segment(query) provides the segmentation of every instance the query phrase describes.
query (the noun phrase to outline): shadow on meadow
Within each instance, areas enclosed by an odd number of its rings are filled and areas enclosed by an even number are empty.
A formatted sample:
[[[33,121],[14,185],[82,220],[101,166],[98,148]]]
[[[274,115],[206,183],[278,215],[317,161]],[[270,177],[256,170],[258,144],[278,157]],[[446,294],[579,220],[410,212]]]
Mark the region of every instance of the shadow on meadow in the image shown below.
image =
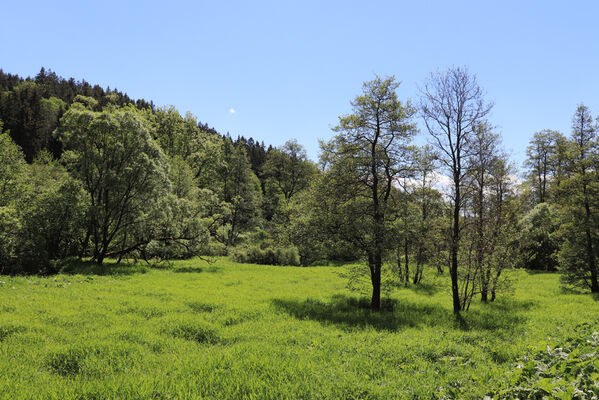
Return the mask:
[[[187,265],[187,266],[172,267],[172,271],[176,273],[200,273],[204,272],[211,273],[216,273],[221,271],[221,267],[215,266],[217,265],[203,266],[194,266]]]
[[[60,273],[70,275],[88,275],[111,276],[125,276],[137,274],[143,274],[148,271],[149,267],[135,263],[124,262],[118,263],[110,260],[101,265],[88,261],[74,259],[65,261],[61,266]]]
[[[562,285],[560,288],[561,293],[569,295],[585,296],[589,296],[590,295],[595,301],[599,301],[599,293],[592,293],[589,289],[577,287],[570,286],[566,286]]]
[[[207,265],[202,266],[189,264],[185,265],[176,265],[171,262],[167,262],[156,264],[146,264],[123,261],[118,263],[114,260],[108,260],[102,265],[84,260],[73,259],[68,260],[61,264],[60,273],[70,275],[87,275],[110,276],[125,276],[145,273],[152,269],[170,270],[176,273],[200,273],[204,272],[213,273],[220,272],[221,268],[215,265]]]
[[[420,303],[404,300],[383,299],[380,312],[370,310],[370,301],[366,298],[358,298],[342,295],[334,295],[329,302],[311,299],[302,300],[286,299],[275,299],[271,301],[274,307],[300,320],[312,320],[327,324],[333,324],[346,330],[363,329],[371,327],[377,330],[397,331],[403,328],[426,326],[444,327],[448,329],[457,329],[465,331],[474,330],[485,330],[497,335],[514,334],[526,320],[523,312],[531,308],[535,303],[512,300],[481,305],[456,317],[450,308],[437,303]]]
[[[429,283],[420,283],[416,285],[410,285],[408,288],[414,292],[420,294],[431,296],[437,293],[445,287],[441,284],[437,282],[433,282]]]

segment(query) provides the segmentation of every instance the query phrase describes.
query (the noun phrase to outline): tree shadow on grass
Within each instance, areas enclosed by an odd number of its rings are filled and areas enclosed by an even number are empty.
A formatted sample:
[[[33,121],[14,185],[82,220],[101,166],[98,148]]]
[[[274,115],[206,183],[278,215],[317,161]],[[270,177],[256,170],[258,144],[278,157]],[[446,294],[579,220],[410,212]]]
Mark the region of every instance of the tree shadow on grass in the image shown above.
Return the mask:
[[[327,302],[311,299],[302,300],[288,299],[273,299],[272,303],[275,308],[301,320],[314,320],[326,325],[331,324],[346,330],[365,329],[371,327],[377,330],[386,331],[397,331],[405,328],[425,326],[436,327],[444,327],[448,329],[457,329],[465,331],[476,330],[483,330],[499,335],[512,334],[517,331],[526,319],[521,313],[531,305],[524,304],[512,304],[514,308],[507,307],[503,304],[497,306],[490,304],[475,310],[465,312],[456,317],[450,308],[434,303],[417,303],[406,300],[383,299],[381,310],[377,312],[370,310],[370,303],[368,299],[341,295],[335,295]]]
[[[442,285],[432,282],[434,283],[420,283],[413,285],[409,286],[409,289],[416,293],[425,295],[429,296],[433,295],[437,293],[442,289]]]
[[[211,266],[188,266],[174,267],[173,266],[172,271],[176,273],[200,273],[204,272],[211,273],[216,273],[221,271],[221,267],[220,267],[213,265]]]
[[[559,274],[559,272],[558,271],[554,271],[538,270],[529,269],[521,268],[529,275],[552,275]]]
[[[147,272],[149,268],[147,266],[134,263],[124,262],[118,263],[109,261],[101,265],[88,261],[74,259],[65,261],[61,266],[60,273],[70,275],[88,275],[111,276],[125,276],[137,274],[143,274]]]
[[[153,265],[148,265],[139,263],[123,261],[117,264],[115,260],[107,260],[102,266],[92,262],[76,259],[63,261],[60,268],[60,273],[71,275],[87,275],[110,276],[125,276],[145,273],[152,269],[170,270],[176,273],[200,273],[204,272],[213,273],[220,272],[222,268],[215,265],[202,266],[194,265],[188,265],[178,266],[171,263],[165,263]]]
[[[584,296],[588,296],[590,295],[595,301],[599,301],[599,293],[592,293],[589,289],[578,287],[561,285],[560,289],[563,294],[576,295]]]

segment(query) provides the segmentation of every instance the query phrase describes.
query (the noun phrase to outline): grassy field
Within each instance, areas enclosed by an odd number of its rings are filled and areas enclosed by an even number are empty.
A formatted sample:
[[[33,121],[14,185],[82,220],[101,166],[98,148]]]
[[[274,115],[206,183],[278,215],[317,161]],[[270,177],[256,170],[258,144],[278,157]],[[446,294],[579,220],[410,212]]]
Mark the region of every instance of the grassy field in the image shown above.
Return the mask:
[[[223,258],[211,264],[198,260],[176,262],[170,269],[150,269],[140,266],[108,267],[102,276],[92,269],[45,278],[0,276],[0,398],[21,399],[196,399],[254,399],[481,398],[502,379],[514,361],[552,337],[565,337],[576,324],[599,319],[599,304],[589,295],[562,290],[558,275],[512,271],[513,292],[488,305],[476,303],[459,321],[452,316],[447,279],[429,272],[422,287],[396,290],[388,299],[383,312],[373,313],[366,308],[368,300],[346,291],[341,267],[279,267],[235,264]]]

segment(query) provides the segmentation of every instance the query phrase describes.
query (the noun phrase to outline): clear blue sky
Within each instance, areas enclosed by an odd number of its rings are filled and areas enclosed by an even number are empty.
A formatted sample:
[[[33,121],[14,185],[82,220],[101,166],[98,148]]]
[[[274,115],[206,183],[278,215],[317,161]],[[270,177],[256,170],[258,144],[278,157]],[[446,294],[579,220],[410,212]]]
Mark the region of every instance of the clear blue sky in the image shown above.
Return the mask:
[[[417,86],[432,71],[454,65],[466,65],[475,74],[495,105],[491,118],[517,162],[521,162],[529,138],[536,131],[549,127],[570,134],[570,122],[577,103],[584,102],[597,115],[599,108],[599,3],[591,1],[325,1],[98,1],[21,1],[3,1],[0,13],[0,68],[7,72],[33,77],[42,65],[65,77],[74,77],[125,91],[132,97],[153,100],[158,105],[173,104],[183,113],[188,110],[219,131],[253,138],[278,146],[290,138],[297,138],[315,159],[318,153],[317,138],[329,138],[338,116],[350,110],[349,101],[360,91],[362,81],[373,79],[374,75],[395,75],[401,82],[399,97],[417,99]]]

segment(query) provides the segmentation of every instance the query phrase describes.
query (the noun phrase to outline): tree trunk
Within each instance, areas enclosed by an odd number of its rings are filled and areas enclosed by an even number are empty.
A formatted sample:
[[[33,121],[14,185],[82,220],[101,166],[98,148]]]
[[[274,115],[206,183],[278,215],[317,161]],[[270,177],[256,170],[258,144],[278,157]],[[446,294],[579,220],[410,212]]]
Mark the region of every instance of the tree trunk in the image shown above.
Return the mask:
[[[484,286],[481,290],[481,301],[485,303],[488,302],[488,289],[485,287]]]
[[[397,249],[397,264],[399,279],[400,283],[403,283],[403,272],[401,260],[401,248],[398,242]]]
[[[451,258],[450,273],[452,289],[453,305],[453,310],[455,314],[460,314],[461,308],[458,281],[458,258],[459,238],[459,234],[460,200],[461,202],[460,193],[459,181],[456,177],[455,184],[456,195],[454,200],[453,221],[453,226],[451,248]]]
[[[409,264],[408,245],[408,240],[406,237],[404,240],[404,251],[405,263],[404,261],[405,267],[405,286],[407,287],[409,283],[410,278],[409,277]]]
[[[591,214],[589,202],[587,196],[587,188],[585,183],[583,189],[585,200],[585,230],[587,245],[587,255],[589,267],[591,275],[591,293],[599,293],[599,286],[596,262],[590,225]]]
[[[491,273],[490,269],[486,269],[488,270],[483,270],[481,273],[481,301],[486,303],[487,301],[488,303],[488,296],[489,288],[491,277]],[[491,268],[488,265],[487,268]]]
[[[381,270],[382,258],[380,252],[376,251],[371,256],[370,254],[369,259],[371,275],[372,290],[371,309],[375,311],[380,311],[380,303],[381,281]]]

